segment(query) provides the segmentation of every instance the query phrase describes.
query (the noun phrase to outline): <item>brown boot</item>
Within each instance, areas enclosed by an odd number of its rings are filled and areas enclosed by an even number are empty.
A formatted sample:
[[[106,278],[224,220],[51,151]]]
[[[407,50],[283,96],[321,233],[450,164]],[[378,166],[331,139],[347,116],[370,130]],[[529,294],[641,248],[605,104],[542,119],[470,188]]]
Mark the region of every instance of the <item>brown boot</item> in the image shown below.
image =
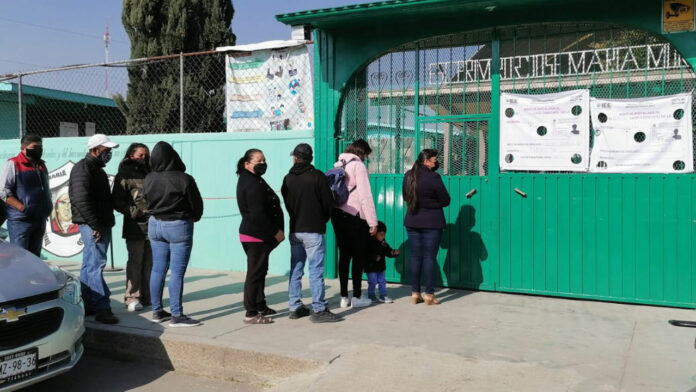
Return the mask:
[[[439,305],[441,302],[437,299],[435,298],[434,294],[426,294],[424,298],[424,301],[426,305]]]
[[[424,300],[420,293],[413,292],[412,295],[411,300],[412,304],[416,304],[423,303],[424,301]]]

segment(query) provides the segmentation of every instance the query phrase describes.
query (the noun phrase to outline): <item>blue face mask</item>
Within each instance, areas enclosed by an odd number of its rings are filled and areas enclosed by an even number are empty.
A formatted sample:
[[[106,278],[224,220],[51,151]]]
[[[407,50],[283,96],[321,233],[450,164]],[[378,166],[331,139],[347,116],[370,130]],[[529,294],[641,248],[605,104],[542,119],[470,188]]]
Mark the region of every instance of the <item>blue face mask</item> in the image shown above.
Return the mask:
[[[112,151],[110,150],[105,150],[107,151],[103,151],[98,157],[98,159],[104,163],[106,165],[112,158]]]

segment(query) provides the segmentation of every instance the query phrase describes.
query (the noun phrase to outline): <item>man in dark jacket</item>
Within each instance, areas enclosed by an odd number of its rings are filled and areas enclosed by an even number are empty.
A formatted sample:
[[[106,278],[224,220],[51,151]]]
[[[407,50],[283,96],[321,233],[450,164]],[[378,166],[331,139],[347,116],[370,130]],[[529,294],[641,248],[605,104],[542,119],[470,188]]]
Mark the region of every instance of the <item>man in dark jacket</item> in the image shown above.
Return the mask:
[[[6,203],[0,203],[0,208],[5,206],[9,234],[11,242],[39,256],[41,251],[43,238],[45,233],[46,221],[52,210],[52,202],[47,169],[42,159],[42,138],[35,135],[27,135],[21,138],[21,152],[15,157],[8,160],[0,173],[0,198]]]
[[[112,199],[108,178],[103,168],[111,159],[113,148],[117,148],[118,144],[111,141],[103,134],[96,134],[88,140],[87,146],[89,153],[72,168],[69,181],[69,195],[71,203],[72,219],[73,223],[78,224],[84,246],[80,278],[86,313],[95,313],[95,319],[100,322],[108,324],[118,323],[118,319],[111,313],[110,298],[110,291],[103,278],[103,272],[107,259],[107,250],[111,240],[111,229],[115,222]]]
[[[304,271],[305,261],[308,265],[310,286],[312,297],[312,314],[310,318],[311,322],[335,322],[343,319],[329,311],[325,298],[324,277],[324,261],[326,250],[325,238],[326,224],[330,218],[333,205],[333,196],[324,174],[311,165],[313,154],[312,147],[305,143],[298,144],[292,153],[294,164],[284,179],[281,191],[290,219],[291,269],[289,281],[289,302],[290,318],[295,319],[309,315],[309,310],[303,305],[301,295],[302,286],[301,281]]]

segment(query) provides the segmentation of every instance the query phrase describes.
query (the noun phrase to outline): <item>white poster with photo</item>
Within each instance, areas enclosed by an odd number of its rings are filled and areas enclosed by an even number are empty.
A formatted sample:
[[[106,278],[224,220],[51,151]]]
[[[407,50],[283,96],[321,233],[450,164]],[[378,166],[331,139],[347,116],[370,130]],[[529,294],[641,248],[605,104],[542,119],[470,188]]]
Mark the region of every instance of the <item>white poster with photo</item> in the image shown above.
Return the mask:
[[[499,163],[501,170],[510,171],[521,170],[528,171],[587,171],[589,159],[589,90],[573,90],[563,92],[539,95],[501,93],[500,124],[500,158]]]
[[[594,142],[589,171],[604,173],[674,173],[693,172],[692,111],[692,93],[685,93],[676,95],[634,99],[591,99],[591,108],[594,137]]]
[[[234,50],[226,56],[226,118],[227,132],[300,130],[314,129],[313,92],[312,77],[308,51],[305,44],[287,47],[274,47],[270,45],[252,45],[223,48],[217,50]]]

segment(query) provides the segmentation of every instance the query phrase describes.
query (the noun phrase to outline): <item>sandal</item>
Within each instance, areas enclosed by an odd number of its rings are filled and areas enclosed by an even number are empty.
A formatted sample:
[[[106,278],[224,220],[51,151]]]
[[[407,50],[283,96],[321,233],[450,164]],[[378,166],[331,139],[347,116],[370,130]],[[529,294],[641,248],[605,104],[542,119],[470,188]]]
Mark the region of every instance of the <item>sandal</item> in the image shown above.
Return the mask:
[[[275,322],[272,319],[265,317],[261,314],[260,313],[255,316],[249,317],[245,317],[243,321],[246,324],[270,324]]]
[[[264,309],[258,313],[264,316],[274,315],[277,313],[274,309],[268,308]]]

